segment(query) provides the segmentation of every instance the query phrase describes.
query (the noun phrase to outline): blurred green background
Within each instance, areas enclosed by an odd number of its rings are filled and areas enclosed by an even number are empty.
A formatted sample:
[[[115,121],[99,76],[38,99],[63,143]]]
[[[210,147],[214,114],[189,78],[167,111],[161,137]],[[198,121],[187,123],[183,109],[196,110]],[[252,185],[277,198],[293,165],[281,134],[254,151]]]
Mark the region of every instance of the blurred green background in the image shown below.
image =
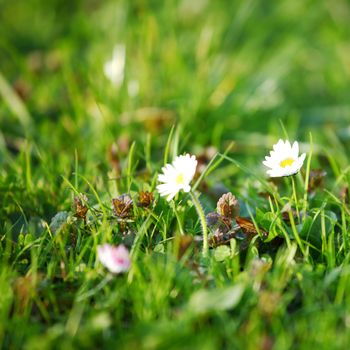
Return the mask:
[[[281,134],[279,119],[283,121],[291,135],[306,138],[310,130],[332,128],[348,140],[350,115],[349,98],[350,58],[350,6],[347,0],[310,1],[189,1],[75,1],[53,0],[4,1],[0,0],[0,28],[1,96],[0,115],[2,136],[7,144],[16,146],[26,136],[30,137],[35,143],[59,157],[62,152],[70,152],[83,147],[89,153],[100,154],[112,140],[125,132],[134,139],[142,139],[147,131],[160,136],[155,142],[161,144],[175,121],[180,122],[190,143],[222,145],[222,141],[233,139],[252,146],[266,142],[268,136]],[[126,54],[124,79],[120,87],[113,87],[103,74],[104,61],[110,60],[115,44],[125,45]],[[11,88],[20,96],[25,112],[15,102],[3,84]]]
[[[0,0],[0,229],[4,263],[0,275],[0,339],[8,331],[7,343],[19,348],[26,343],[30,349],[40,348],[44,338],[51,348],[65,340],[73,348],[76,333],[82,347],[100,346],[100,338],[113,344],[123,338],[129,350],[143,344],[144,348],[216,348],[230,344],[242,344],[251,349],[271,349],[272,341],[265,333],[265,326],[281,337],[276,343],[276,349],[293,347],[300,341],[308,350],[318,343],[328,349],[337,342],[340,349],[347,342],[349,322],[348,271],[343,276],[333,260],[328,264],[294,264],[294,255],[287,251],[279,252],[261,305],[257,307],[258,294],[250,288],[238,311],[219,312],[202,319],[187,313],[186,305],[193,292],[210,284],[220,287],[241,279],[252,283],[250,268],[233,270],[219,262],[213,263],[207,279],[194,285],[192,271],[160,254],[140,254],[135,280],[128,284],[120,277],[98,290],[104,270],[96,270],[94,244],[112,234],[112,228],[105,224],[88,233],[82,228],[82,248],[57,253],[52,247],[54,241],[46,229],[52,217],[61,210],[69,210],[73,194],[62,176],[71,181],[78,190],[90,194],[92,207],[99,196],[107,208],[112,197],[129,190],[131,181],[134,194],[141,189],[150,189],[160,168],[170,131],[174,125],[178,126],[172,148],[180,153],[186,151],[198,155],[209,145],[223,152],[233,140],[230,156],[241,161],[253,174],[266,176],[261,161],[273,143],[287,132],[290,138],[301,141],[301,151],[307,151],[310,131],[314,142],[312,167],[320,166],[328,171],[327,183],[339,187],[347,173],[344,169],[349,163],[350,125],[350,3],[346,0],[233,0],[181,0],[177,1],[135,0],[108,1],[86,0]],[[205,180],[210,185],[223,184],[242,200],[251,201],[255,209],[261,201],[254,177],[242,172],[235,164],[226,162]],[[29,285],[31,276],[40,276],[44,270],[43,294],[33,292],[31,304],[23,310],[12,310],[12,282],[19,275],[20,287]],[[173,212],[171,208],[158,206],[161,230],[165,236],[172,233]],[[180,212],[191,235],[198,229],[184,205]],[[75,304],[76,296],[96,288],[99,298]],[[114,52],[116,56],[114,83],[105,75]],[[260,313],[260,307],[279,304],[275,315],[271,316],[268,310]],[[162,238],[158,231],[147,238],[150,247]],[[342,207],[342,233],[347,234],[346,209]],[[323,211],[327,201],[334,205],[334,198],[315,200]],[[344,250],[339,256],[339,265],[348,264],[349,256],[343,261]],[[64,274],[61,261],[66,261],[68,277]],[[206,163],[214,152],[207,149]],[[141,216],[136,224],[141,228],[144,220]],[[324,278],[326,268],[334,269]],[[24,242],[16,242],[20,232]],[[80,261],[87,266],[80,272]],[[208,201],[212,211],[216,203]],[[232,337],[233,330],[242,337]],[[332,284],[341,279],[338,287]]]
[[[208,1],[204,0],[160,1],[96,1],[36,0],[18,1],[0,0],[0,162],[4,176],[0,187],[2,198],[9,196],[7,183],[11,183],[25,212],[42,207],[38,214],[49,219],[58,208],[67,206],[67,191],[63,192],[61,175],[71,179],[78,160],[80,171],[100,190],[105,191],[109,186],[107,174],[110,169],[112,143],[120,159],[126,157],[131,144],[136,141],[137,170],[143,171],[146,162],[150,173],[158,170],[171,127],[180,126],[178,152],[186,151],[198,154],[204,146],[214,146],[221,152],[234,140],[231,155],[262,175],[264,171],[261,161],[267,150],[277,139],[284,136],[283,125],[291,139],[306,141],[301,150],[306,151],[311,131],[315,143],[314,154],[327,156],[328,160],[336,156],[340,164],[347,162],[350,133],[349,85],[350,81],[350,6],[347,0],[311,1]],[[116,47],[115,85],[105,75],[106,62],[112,59]],[[218,176],[222,178],[231,176],[231,184],[239,181],[237,169],[232,168]],[[45,199],[28,190],[28,184],[44,194]]]

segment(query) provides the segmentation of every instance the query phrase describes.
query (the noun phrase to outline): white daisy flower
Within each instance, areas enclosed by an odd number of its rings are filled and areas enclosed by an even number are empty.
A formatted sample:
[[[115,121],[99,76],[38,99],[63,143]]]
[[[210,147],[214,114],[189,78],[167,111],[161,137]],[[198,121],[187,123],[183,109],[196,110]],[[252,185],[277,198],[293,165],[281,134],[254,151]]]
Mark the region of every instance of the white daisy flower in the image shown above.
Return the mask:
[[[288,140],[284,141],[280,139],[277,144],[274,145],[272,151],[270,151],[270,156],[266,156],[263,163],[266,167],[270,168],[266,173],[271,177],[281,177],[293,175],[299,172],[305,160],[306,154],[304,153],[299,156],[299,145],[297,141],[295,141],[292,146]]]
[[[194,177],[197,165],[197,161],[194,155],[185,154],[187,155],[181,155],[176,157],[172,164],[167,164],[162,168],[163,174],[158,175],[158,181],[162,183],[156,187],[161,196],[166,196],[168,201],[174,198],[179,191],[182,190],[185,192],[189,192],[191,189],[190,183]]]
[[[123,82],[124,79],[125,63],[126,52],[124,44],[117,44],[114,48],[112,58],[106,62],[105,61],[104,68],[104,74],[116,88],[119,88]]]
[[[111,272],[115,274],[126,272],[129,270],[131,263],[128,250],[124,245],[114,246],[106,243],[106,244],[97,247],[98,258],[103,265]]]

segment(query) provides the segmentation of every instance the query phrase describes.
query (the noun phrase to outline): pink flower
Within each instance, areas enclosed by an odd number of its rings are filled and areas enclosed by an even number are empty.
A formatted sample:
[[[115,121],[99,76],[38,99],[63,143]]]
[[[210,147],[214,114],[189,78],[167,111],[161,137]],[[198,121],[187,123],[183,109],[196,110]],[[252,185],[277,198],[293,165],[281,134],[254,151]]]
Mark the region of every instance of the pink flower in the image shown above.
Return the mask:
[[[103,265],[111,272],[116,274],[128,271],[130,267],[131,263],[129,255],[129,252],[125,246],[123,245],[116,246],[116,247],[109,244],[105,244],[97,247],[98,258]]]

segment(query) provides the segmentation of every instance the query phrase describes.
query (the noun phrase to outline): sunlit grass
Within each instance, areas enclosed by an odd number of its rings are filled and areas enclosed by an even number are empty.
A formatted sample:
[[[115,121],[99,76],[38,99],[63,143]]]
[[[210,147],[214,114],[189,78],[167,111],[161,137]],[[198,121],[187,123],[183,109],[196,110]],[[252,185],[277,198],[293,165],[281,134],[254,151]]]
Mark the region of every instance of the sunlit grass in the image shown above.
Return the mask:
[[[345,349],[349,347],[350,306],[349,167],[349,62],[350,8],[346,1],[327,2],[259,1],[132,1],[82,2],[29,0],[25,2],[0,1],[0,266],[0,341],[4,349],[98,348],[139,349],[290,349]],[[179,192],[171,203],[160,196],[156,188],[162,167],[184,153],[194,154],[198,161],[197,172],[191,184],[197,210],[190,193]],[[299,141],[301,152],[307,154],[302,170],[292,178],[268,179],[262,162],[271,147],[280,138]],[[113,275],[99,261],[96,247],[106,243],[126,246],[130,252],[131,266],[127,272]],[[114,67],[119,74],[117,84],[104,75],[104,64],[111,59],[115,46],[125,47],[125,66]],[[240,202],[231,218],[217,212],[217,200],[230,191]],[[209,251],[203,255],[203,223],[198,215],[198,206],[218,220],[208,225]],[[121,208],[122,194],[130,195],[133,204]],[[76,195],[88,211],[77,208]]]

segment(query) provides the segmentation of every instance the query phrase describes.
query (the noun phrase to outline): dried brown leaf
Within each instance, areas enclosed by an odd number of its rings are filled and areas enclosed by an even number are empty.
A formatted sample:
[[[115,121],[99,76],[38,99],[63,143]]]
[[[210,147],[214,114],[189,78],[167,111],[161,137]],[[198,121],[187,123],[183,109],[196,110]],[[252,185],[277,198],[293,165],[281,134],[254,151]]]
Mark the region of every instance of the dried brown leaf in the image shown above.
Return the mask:
[[[250,241],[254,236],[256,236],[258,233],[257,229],[254,224],[250,219],[241,217],[236,217],[235,219],[237,223],[245,234]],[[268,235],[268,233],[262,229],[260,227],[259,229],[260,233],[265,237],[269,236]]]
[[[116,198],[112,199],[114,214],[118,217],[123,219],[131,216],[131,212],[133,205],[133,201],[129,194],[124,194]]]
[[[152,203],[154,198],[154,194],[152,192],[144,191],[140,191],[139,196],[139,202],[138,200],[137,206],[142,207],[150,207]]]

